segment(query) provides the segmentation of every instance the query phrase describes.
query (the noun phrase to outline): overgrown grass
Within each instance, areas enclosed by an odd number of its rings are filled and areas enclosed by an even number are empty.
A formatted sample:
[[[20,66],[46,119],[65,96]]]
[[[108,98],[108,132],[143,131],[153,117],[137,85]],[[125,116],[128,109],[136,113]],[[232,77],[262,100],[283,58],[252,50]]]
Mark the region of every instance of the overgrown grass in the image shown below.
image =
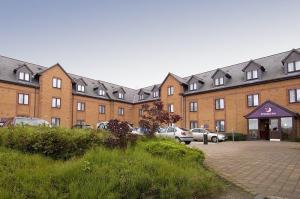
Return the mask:
[[[130,147],[126,150],[114,149],[110,149],[103,146],[92,147],[82,156],[76,156],[68,161],[58,160],[35,154],[34,155],[17,151],[4,147],[0,147],[0,198],[114,198],[212,198],[224,189],[223,182],[213,173],[203,168],[202,163],[204,158],[202,152],[187,147],[171,140],[163,139],[155,139],[149,140],[145,139],[140,141],[134,146]]]

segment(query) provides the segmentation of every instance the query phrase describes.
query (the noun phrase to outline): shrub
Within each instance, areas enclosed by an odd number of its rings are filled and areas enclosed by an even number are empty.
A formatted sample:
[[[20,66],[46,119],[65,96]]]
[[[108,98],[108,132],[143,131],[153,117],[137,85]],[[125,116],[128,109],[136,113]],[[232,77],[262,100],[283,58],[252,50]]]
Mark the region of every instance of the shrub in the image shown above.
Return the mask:
[[[20,126],[14,127],[0,129],[0,138],[2,145],[6,146],[6,147],[19,150],[24,152],[35,153],[40,153],[44,155],[49,156],[55,159],[68,159],[74,156],[84,154],[85,151],[93,146],[102,144],[105,137],[104,134],[98,133],[92,130],[72,129],[59,128],[37,127],[33,127]]]
[[[234,133],[234,141],[246,141],[247,139],[247,135],[240,133]],[[228,138],[228,141],[233,141],[233,137],[232,133],[228,133],[226,134]]]

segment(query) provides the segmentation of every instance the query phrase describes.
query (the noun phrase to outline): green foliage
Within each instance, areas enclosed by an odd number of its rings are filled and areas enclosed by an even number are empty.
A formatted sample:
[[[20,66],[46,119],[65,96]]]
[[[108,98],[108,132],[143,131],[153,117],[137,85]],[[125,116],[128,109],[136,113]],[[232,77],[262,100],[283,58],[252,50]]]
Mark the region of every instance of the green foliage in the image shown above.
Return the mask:
[[[203,168],[195,154],[197,152],[203,156],[201,152],[192,149],[182,150],[183,145],[167,140],[159,140],[159,147],[154,144],[155,140],[149,141],[139,141],[135,147],[128,148],[125,152],[117,148],[112,150],[102,146],[90,150],[82,157],[66,161],[59,161],[43,157],[39,155],[31,155],[18,152],[0,147],[0,198],[106,198],[208,198],[220,193],[223,189],[223,183],[213,173],[208,171]],[[155,152],[164,149],[168,150],[167,155]],[[175,162],[176,151],[180,153],[178,158]],[[186,156],[192,156],[189,158],[183,158]],[[181,155],[184,150],[185,155]],[[179,150],[175,150],[178,146]]]
[[[234,141],[246,141],[247,139],[247,135],[240,133],[234,133]],[[232,141],[233,140],[233,136],[232,133],[228,133],[226,134],[228,138],[228,141]]]
[[[55,159],[68,159],[74,156],[84,154],[86,150],[94,146],[102,144],[105,136],[103,133],[98,133],[92,130],[74,129],[57,128],[39,127],[31,127],[17,126],[19,127],[3,128],[0,129],[0,144],[1,144],[9,148],[16,149],[24,152],[35,153],[39,153],[44,155],[49,156]]]

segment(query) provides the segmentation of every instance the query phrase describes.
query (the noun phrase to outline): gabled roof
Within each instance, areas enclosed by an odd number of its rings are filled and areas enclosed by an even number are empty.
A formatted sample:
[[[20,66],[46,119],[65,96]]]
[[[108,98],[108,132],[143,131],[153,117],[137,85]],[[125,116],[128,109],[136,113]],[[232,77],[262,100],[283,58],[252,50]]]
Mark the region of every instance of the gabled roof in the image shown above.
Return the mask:
[[[168,74],[160,85],[159,89],[161,86],[162,86],[169,76],[171,76],[181,84],[183,85],[187,85],[186,82],[186,80],[172,73],[168,73]]]
[[[107,87],[100,81],[98,81],[98,86],[97,84],[94,88],[95,90],[100,88],[101,87],[105,89],[106,91],[107,89]]]
[[[244,73],[245,71],[249,65],[253,64],[257,66],[259,68],[264,72],[265,70],[265,68],[261,65],[252,60],[250,60],[247,64],[242,70]]]
[[[120,91],[124,91],[122,92],[126,93],[125,89],[122,87],[118,87],[113,89],[113,93],[119,92]]]
[[[77,79],[73,78],[73,83],[74,83],[78,84],[82,82],[84,85],[85,86],[87,86],[88,85],[84,79],[82,78]]]
[[[33,74],[33,71],[25,64],[23,64],[18,67],[14,69],[15,74],[19,69],[20,69],[24,67],[32,74]]]
[[[204,84],[204,81],[195,75],[192,75],[189,79],[188,77],[187,83],[188,83],[194,78],[198,80],[198,82],[201,82],[199,83]]]
[[[218,72],[220,72],[224,73],[224,74],[227,78],[231,78],[231,75],[230,74],[223,71],[223,70],[219,68],[215,70],[215,71],[211,77],[213,79]]]
[[[56,63],[56,64],[48,68],[46,68],[40,72],[37,73],[37,75],[41,75],[45,72],[55,67],[59,67],[66,75],[71,81],[73,81],[72,77],[69,75],[59,63]]]
[[[293,49],[281,60],[282,64],[284,64],[286,60],[290,57],[292,53],[296,53],[296,54],[300,55],[300,52],[298,50],[294,49]]]
[[[150,93],[151,92],[144,90],[146,89],[140,89],[138,93],[140,96],[141,93],[145,93],[149,95]]]
[[[153,91],[155,90],[153,89],[159,89],[160,85],[153,85],[152,89],[150,90]]]

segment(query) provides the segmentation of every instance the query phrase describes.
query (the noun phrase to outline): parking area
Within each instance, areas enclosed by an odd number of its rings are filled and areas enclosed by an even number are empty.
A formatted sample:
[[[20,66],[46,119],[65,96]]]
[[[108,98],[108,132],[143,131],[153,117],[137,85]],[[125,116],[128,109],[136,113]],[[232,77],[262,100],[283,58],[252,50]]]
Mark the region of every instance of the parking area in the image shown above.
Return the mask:
[[[217,144],[209,143],[208,145],[198,142],[192,142],[190,146],[203,150],[206,156],[205,164],[210,168],[214,170],[223,177],[250,192],[256,195],[265,196],[270,196],[293,199],[300,198],[300,143],[286,142],[253,141],[234,142],[227,141]]]

